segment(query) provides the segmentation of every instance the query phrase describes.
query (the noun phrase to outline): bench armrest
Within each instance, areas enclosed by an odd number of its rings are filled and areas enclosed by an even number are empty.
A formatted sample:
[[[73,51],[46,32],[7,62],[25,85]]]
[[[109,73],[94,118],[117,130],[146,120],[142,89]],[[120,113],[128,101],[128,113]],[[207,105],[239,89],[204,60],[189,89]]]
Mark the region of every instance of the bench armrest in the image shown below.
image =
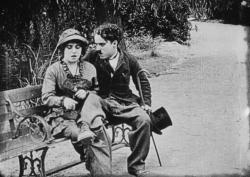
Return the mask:
[[[24,126],[28,127],[30,136],[31,136],[32,141],[39,143],[44,142],[47,140],[49,140],[51,137],[50,131],[50,127],[44,119],[44,118],[38,115],[28,115],[30,116],[25,116],[19,123],[17,127],[16,133],[15,134],[15,138],[18,138],[22,129],[23,125]]]

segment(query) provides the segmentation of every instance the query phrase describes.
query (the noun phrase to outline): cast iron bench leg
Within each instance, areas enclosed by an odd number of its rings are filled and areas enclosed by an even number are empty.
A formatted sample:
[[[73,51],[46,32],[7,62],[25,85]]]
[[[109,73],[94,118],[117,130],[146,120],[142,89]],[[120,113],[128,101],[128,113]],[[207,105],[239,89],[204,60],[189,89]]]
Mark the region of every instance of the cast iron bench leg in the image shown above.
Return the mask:
[[[24,176],[24,171],[28,170],[28,163],[30,166],[30,174],[29,172],[28,176],[37,176],[46,177],[45,168],[45,164],[44,162],[45,158],[48,148],[49,147],[45,147],[37,150],[35,151],[42,151],[41,155],[38,157],[34,157],[33,155],[33,151],[30,151],[29,154],[21,155],[17,156],[19,157],[19,163],[20,167],[19,176],[20,177]],[[37,175],[37,170],[40,173],[38,174]]]
[[[131,128],[127,126],[127,128],[124,123],[123,124],[115,125],[117,126],[112,126],[112,143],[113,145],[118,144],[124,144],[125,146],[129,146],[129,141],[126,135],[127,135],[128,132],[131,131]],[[114,141],[117,139],[118,139],[118,141]],[[119,136],[121,137],[118,137]]]

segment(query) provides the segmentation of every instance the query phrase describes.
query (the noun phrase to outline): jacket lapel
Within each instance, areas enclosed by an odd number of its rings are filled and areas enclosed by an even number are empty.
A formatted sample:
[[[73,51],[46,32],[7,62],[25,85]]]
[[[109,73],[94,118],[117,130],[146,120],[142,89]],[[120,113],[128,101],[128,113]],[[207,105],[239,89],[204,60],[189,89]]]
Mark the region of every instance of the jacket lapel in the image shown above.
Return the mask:
[[[110,65],[108,60],[103,60],[99,58],[99,57],[98,55],[97,62],[99,59],[99,65],[105,73],[109,73],[107,74],[113,73],[115,74],[121,67],[124,63],[125,64],[124,56],[123,52],[119,51],[120,54],[119,57],[116,69],[114,72],[112,68]]]
[[[124,64],[125,64],[124,58],[124,54],[120,51],[118,52],[120,53],[117,65],[115,72],[119,70],[120,67]]]
[[[102,68],[102,69],[105,73],[110,74],[110,71],[111,67],[110,69],[111,65],[110,67],[108,61],[100,59],[101,58],[98,58],[99,62],[100,68]]]

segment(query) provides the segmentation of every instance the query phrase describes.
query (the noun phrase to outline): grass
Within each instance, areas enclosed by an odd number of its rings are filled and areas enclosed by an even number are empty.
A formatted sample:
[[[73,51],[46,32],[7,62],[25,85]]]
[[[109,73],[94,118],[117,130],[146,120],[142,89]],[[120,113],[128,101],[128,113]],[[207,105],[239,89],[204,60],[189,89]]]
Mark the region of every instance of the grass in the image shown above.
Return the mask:
[[[127,48],[129,52],[139,58],[139,63],[140,63],[142,67],[149,71],[151,77],[156,76],[158,76],[162,74],[165,74],[171,66],[171,64],[175,62],[178,59],[174,57],[169,55],[164,54],[160,52],[158,48],[164,41],[163,39],[159,37],[155,39],[147,35],[143,36],[130,38],[130,39],[126,41]]]

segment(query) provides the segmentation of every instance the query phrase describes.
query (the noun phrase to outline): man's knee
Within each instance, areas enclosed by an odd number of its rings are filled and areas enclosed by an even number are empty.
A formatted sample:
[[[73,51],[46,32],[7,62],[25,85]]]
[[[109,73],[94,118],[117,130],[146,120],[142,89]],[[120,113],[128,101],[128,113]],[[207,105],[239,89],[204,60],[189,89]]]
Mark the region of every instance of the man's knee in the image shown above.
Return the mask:
[[[93,93],[89,93],[89,94],[86,101],[93,102],[91,103],[96,103],[100,104],[101,102],[101,98],[97,95]]]
[[[149,115],[145,113],[146,114],[142,113],[144,114],[140,114],[137,118],[137,122],[142,126],[146,127],[150,127],[151,121]]]

